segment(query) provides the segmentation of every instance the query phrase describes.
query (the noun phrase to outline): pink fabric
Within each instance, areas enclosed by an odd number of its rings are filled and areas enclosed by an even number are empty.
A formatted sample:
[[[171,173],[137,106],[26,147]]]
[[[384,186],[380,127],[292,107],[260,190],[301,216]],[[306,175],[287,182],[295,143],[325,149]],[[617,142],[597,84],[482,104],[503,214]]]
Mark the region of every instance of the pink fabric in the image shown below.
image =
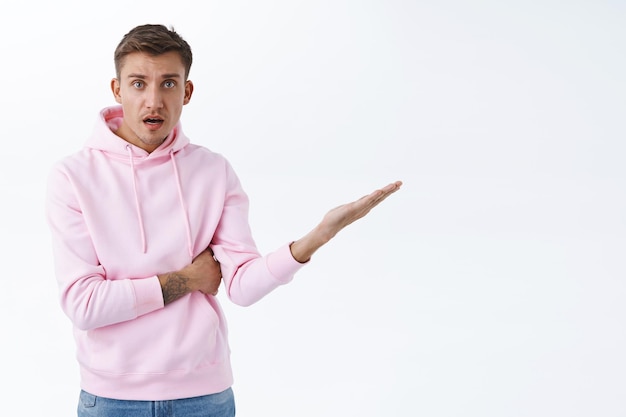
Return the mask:
[[[241,305],[250,305],[281,285],[288,283],[303,265],[294,260],[287,244],[264,257],[258,252],[248,222],[248,199],[232,167],[224,157],[203,147],[191,144],[178,124],[167,140],[150,154],[116,136],[112,131],[122,120],[122,108],[117,106],[103,109],[92,135],[82,150],[59,161],[50,172],[47,199],[47,216],[50,227],[61,306],[74,325],[83,389],[96,395],[122,399],[162,400],[202,395],[222,391],[232,384],[233,378],[230,364],[227,325],[217,298],[195,292],[164,307],[157,274],[180,269],[210,245],[221,264],[224,286],[231,301]]]

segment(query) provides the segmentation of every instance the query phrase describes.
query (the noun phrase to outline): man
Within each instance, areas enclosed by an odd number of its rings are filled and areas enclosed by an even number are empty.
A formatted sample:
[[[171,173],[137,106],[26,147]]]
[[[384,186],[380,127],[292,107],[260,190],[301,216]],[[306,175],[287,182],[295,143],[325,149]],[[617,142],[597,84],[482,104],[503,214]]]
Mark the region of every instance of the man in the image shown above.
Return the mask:
[[[246,307],[281,285],[288,283],[313,254],[346,226],[359,219],[401,186],[399,180],[356,201],[331,209],[314,229],[304,236],[262,257],[256,248],[248,222],[248,199],[233,169],[223,156],[190,142],[181,129],[180,115],[193,94],[193,84],[188,78],[192,60],[191,48],[177,33],[161,25],[141,25],[125,35],[114,52],[116,78],[111,81],[111,89],[118,105],[102,109],[93,133],[82,150],[59,161],[51,170],[46,200],[61,306],[73,323],[81,380],[78,416],[143,416],[158,408],[163,415],[206,416],[234,416],[235,410],[226,321],[215,295],[222,280],[229,300]]]

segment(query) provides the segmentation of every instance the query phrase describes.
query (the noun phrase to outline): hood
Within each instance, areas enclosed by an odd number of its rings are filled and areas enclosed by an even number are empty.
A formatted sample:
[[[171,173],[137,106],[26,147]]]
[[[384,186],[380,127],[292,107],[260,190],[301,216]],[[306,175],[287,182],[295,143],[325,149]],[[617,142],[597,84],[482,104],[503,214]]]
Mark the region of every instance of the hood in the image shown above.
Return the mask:
[[[144,158],[150,155],[151,158],[170,155],[172,152],[176,152],[189,144],[189,140],[184,134],[179,121],[175,127],[162,144],[150,154],[146,151],[141,148],[131,144],[114,133],[122,123],[123,117],[123,113],[122,106],[112,106],[101,110],[92,134],[88,139],[85,146],[89,148],[105,152],[109,156],[113,157],[117,156],[123,159],[128,159],[128,146],[132,147],[132,152],[135,157]]]

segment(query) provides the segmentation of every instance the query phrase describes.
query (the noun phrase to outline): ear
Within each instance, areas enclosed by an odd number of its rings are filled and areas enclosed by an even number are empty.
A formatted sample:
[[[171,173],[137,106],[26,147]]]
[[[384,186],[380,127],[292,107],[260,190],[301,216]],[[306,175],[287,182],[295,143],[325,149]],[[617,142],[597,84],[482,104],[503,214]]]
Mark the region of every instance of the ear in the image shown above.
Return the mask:
[[[193,91],[194,87],[192,81],[188,80],[185,83],[185,92],[183,104],[184,105],[188,104],[191,98]]]
[[[122,102],[122,98],[120,94],[120,84],[118,79],[117,78],[113,78],[110,84],[112,92],[117,103],[121,104]]]

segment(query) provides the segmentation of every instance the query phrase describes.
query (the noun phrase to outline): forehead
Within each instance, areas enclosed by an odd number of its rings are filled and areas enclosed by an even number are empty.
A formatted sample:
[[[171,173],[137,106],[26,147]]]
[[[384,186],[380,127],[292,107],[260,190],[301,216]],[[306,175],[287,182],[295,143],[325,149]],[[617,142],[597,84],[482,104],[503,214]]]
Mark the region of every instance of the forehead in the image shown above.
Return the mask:
[[[158,77],[161,74],[179,74],[181,78],[184,78],[185,67],[180,56],[176,51],[171,51],[156,56],[141,52],[134,52],[127,55],[123,61],[120,70],[120,77],[134,76],[139,75],[146,77],[154,76]]]

